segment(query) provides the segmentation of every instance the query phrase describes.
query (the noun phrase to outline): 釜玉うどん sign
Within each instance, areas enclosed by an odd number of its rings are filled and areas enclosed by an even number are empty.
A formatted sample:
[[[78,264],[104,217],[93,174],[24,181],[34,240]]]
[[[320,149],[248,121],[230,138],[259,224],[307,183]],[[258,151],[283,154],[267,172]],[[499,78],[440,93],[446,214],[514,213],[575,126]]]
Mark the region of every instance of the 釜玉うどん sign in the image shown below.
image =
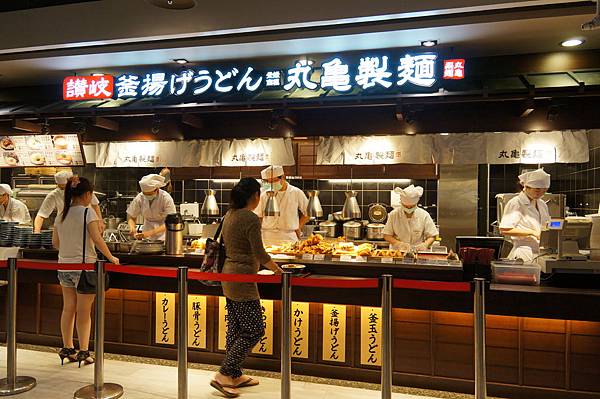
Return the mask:
[[[441,80],[463,79],[465,75],[465,59],[442,60],[437,53],[400,53],[395,55],[391,52],[384,54],[364,54],[349,56],[336,55],[317,61],[306,57],[294,60],[286,64],[273,65],[238,63],[227,66],[200,66],[178,71],[156,69],[148,72],[126,72],[118,75],[70,76],[63,80],[63,100],[158,98],[207,98],[211,96],[241,98],[269,93],[269,98],[286,97],[300,89],[303,98],[317,97],[325,93],[337,95],[357,95],[380,94],[416,91],[432,91]]]

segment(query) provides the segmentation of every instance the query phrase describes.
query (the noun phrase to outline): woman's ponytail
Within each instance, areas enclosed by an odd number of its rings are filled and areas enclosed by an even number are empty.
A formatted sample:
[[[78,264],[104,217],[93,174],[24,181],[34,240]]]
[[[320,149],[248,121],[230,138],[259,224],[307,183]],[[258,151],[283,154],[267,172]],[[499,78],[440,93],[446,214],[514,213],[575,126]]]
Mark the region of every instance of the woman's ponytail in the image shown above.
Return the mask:
[[[88,192],[93,192],[94,187],[88,179],[75,175],[68,179],[65,189],[64,198],[64,206],[61,218],[62,221],[64,221],[70,209],[72,202],[73,198],[78,198]]]

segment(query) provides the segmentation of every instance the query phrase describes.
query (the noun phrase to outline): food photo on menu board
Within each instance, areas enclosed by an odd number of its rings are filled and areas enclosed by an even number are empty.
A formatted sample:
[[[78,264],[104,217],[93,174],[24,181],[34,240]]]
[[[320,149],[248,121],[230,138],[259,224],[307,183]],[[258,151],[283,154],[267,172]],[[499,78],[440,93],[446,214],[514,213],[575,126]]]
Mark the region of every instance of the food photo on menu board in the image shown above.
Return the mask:
[[[0,166],[4,167],[37,166],[75,166],[84,165],[84,158],[79,138],[77,134],[59,134],[57,135],[38,135],[4,136],[0,136],[0,144],[2,155],[0,158]]]

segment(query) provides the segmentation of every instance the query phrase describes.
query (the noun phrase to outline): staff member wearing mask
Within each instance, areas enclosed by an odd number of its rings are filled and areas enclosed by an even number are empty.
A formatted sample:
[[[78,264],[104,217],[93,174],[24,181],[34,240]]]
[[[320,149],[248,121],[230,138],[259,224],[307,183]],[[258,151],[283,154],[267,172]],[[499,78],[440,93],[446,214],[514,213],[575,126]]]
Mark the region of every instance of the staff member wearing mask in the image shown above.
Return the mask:
[[[61,171],[54,174],[55,181],[57,184],[57,188],[51,191],[45,198],[34,220],[34,232],[38,234],[41,230],[44,222],[56,209],[57,215],[63,212],[65,201],[65,189],[68,179],[73,178],[73,173],[69,171]],[[104,232],[105,226],[99,205],[99,201],[95,194],[92,194],[90,206],[94,211],[98,218],[98,224],[101,234]]]
[[[521,259],[526,262],[532,262],[539,254],[539,245],[542,228],[551,220],[547,204],[541,199],[550,186],[551,176],[542,169],[520,174],[518,179],[524,190],[516,197],[512,198],[507,204],[499,227],[502,234],[509,237],[514,245],[508,256],[509,259]]]
[[[155,240],[164,240],[166,228],[164,222],[168,214],[176,213],[175,205],[171,196],[165,191],[160,189],[166,185],[164,177],[157,174],[151,174],[143,177],[139,182],[142,192],[138,194],[130,204],[127,210],[128,222],[130,229],[130,234],[137,239],[149,238]],[[144,222],[141,233],[136,233],[136,220],[141,214],[144,218]]]
[[[13,193],[11,187],[7,184],[0,184],[0,219],[7,221],[18,222],[22,224],[27,224],[31,223],[31,218],[27,206],[22,202],[11,197]]]
[[[404,189],[396,188],[395,190],[400,193],[401,206],[390,213],[385,227],[383,232],[385,240],[394,246],[401,247],[412,246],[419,250],[424,250],[430,247],[439,233],[429,213],[423,209],[417,207],[417,205],[423,193],[423,187],[411,185]]]
[[[285,241],[297,242],[301,235],[301,229],[306,223],[310,219],[307,215],[308,200],[303,191],[289,184],[286,180],[284,174],[283,166],[271,166],[261,171],[264,192],[262,193],[258,207],[254,211],[261,219],[263,241],[267,244],[275,244]],[[276,192],[276,196],[279,206],[280,212],[280,216],[264,216],[264,209],[267,202],[267,191],[272,190]]]

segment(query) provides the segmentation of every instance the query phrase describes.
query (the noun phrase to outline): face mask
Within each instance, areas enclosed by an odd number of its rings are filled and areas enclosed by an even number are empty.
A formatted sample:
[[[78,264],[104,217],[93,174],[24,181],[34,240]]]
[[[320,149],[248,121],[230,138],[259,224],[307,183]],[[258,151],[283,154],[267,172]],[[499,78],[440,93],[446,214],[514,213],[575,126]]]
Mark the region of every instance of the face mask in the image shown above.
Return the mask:
[[[267,191],[271,191],[271,190],[276,192],[281,190],[283,187],[282,183],[281,182],[277,182],[273,183],[263,182],[262,185],[262,190],[266,192]]]
[[[144,194],[144,197],[149,201],[150,201],[154,200],[157,196],[157,194],[148,195]]]
[[[405,212],[409,214],[410,214],[414,213],[417,208],[417,206],[416,206],[412,208],[409,208],[403,207],[404,211]]]

